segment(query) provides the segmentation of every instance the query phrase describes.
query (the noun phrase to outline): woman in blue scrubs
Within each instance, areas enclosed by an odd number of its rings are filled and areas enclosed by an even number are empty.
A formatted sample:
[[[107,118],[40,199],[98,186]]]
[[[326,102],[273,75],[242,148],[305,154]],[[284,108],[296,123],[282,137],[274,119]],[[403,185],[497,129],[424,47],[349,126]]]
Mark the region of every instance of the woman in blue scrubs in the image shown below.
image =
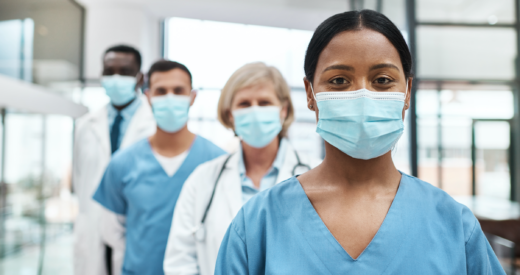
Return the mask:
[[[397,27],[385,16],[372,10],[346,12],[332,16],[318,27],[309,44],[305,59],[305,83],[309,109],[315,111],[318,122],[316,131],[325,139],[326,156],[322,164],[306,173],[290,179],[252,198],[240,211],[228,229],[219,251],[215,274],[468,274],[505,274],[484,235],[477,220],[468,208],[456,202],[445,192],[427,183],[397,171],[391,157],[391,150],[402,135],[404,115],[409,106],[412,77],[412,59],[406,43]]]

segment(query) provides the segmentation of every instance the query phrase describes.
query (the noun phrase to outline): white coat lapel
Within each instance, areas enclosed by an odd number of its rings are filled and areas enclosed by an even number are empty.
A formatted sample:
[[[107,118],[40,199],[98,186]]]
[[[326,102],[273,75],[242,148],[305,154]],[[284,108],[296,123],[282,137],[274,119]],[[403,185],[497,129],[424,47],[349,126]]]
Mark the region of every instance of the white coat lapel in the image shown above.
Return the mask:
[[[108,120],[108,112],[107,107],[109,106],[104,106],[103,108],[94,114],[90,121],[91,127],[101,146],[106,153],[107,156],[110,156],[111,154],[109,131]]]
[[[145,96],[141,96],[137,99],[142,101],[140,106],[132,117],[128,127],[121,143],[121,148],[124,148],[132,144],[140,139],[145,138],[153,134],[156,127],[154,118],[149,104]]]
[[[236,215],[243,205],[242,196],[241,180],[238,171],[238,167],[239,157],[238,153],[234,153],[227,163],[226,168],[221,177],[220,183],[222,187],[222,190],[227,196],[226,200],[229,206],[231,212],[232,218]]]
[[[279,173],[277,180],[277,184],[293,176],[292,173],[293,168],[294,168],[297,163],[297,159],[296,158],[294,149],[291,144],[287,141],[286,149],[285,154],[284,161]]]

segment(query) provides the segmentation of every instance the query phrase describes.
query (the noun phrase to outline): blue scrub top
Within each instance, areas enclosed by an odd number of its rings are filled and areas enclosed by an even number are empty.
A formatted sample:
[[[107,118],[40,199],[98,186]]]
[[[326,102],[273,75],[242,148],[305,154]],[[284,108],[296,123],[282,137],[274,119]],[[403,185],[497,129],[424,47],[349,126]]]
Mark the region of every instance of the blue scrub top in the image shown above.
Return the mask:
[[[254,197],[241,209],[228,229],[220,248],[215,273],[216,275],[239,274],[420,274],[455,274],[505,274],[481,229],[477,220],[468,208],[458,203],[443,191],[416,178],[403,174],[397,193],[383,223],[372,241],[356,260],[352,259],[332,235],[315,210],[297,179],[293,177]]]
[[[185,181],[195,168],[200,164],[225,154],[223,150],[204,138],[197,136],[186,158],[175,174],[171,177],[168,176],[154,156],[148,139],[142,140],[123,150],[116,152],[109,164],[98,188],[94,195],[94,199],[108,209],[118,214],[126,216],[126,247],[123,266],[123,274],[163,274],[163,261],[175,206],[182,187]]]

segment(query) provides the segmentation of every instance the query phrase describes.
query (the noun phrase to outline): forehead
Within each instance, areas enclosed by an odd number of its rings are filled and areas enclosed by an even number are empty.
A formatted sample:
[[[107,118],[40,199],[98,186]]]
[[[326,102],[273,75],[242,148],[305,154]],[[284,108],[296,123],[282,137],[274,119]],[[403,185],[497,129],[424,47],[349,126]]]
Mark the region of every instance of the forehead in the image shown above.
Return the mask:
[[[334,37],[324,49],[320,55],[317,66],[317,72],[321,72],[325,68],[331,65],[343,64],[355,67],[369,67],[376,64],[383,63],[391,63],[395,65],[402,71],[403,71],[399,54],[397,50],[389,40],[385,36],[378,32],[368,29],[341,32]]]
[[[104,65],[107,66],[133,66],[137,67],[137,62],[135,58],[135,55],[131,53],[117,52],[112,52],[112,51],[107,53],[104,57]]]
[[[149,82],[151,86],[158,85],[162,86],[173,85],[184,85],[191,86],[190,76],[184,71],[180,69],[176,68],[171,70],[163,72],[157,71],[152,73]]]
[[[272,96],[270,95],[276,96],[274,85],[271,81],[264,81],[248,86],[237,90],[234,96],[236,98],[248,97],[255,96]]]

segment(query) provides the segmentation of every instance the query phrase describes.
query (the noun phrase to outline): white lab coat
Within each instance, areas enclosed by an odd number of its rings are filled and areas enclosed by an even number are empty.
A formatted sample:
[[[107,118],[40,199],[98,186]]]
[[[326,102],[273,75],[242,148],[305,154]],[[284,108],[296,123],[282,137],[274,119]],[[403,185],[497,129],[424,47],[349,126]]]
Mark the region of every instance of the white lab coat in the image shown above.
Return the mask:
[[[104,242],[100,233],[101,220],[104,214],[103,221],[106,222],[108,213],[101,214],[108,211],[92,199],[111,157],[111,150],[108,117],[108,105],[95,113],[89,113],[76,121],[74,149],[73,174],[72,173],[73,186],[79,202],[79,212],[74,225],[75,242],[74,247],[74,271],[76,275],[106,275],[105,253]],[[155,120],[145,96],[141,96],[136,100],[141,100],[142,104],[138,108],[132,118],[121,142],[120,148],[126,147],[137,141],[152,135],[156,129]],[[114,245],[112,268],[114,275],[120,274],[124,253],[124,237],[123,244]],[[120,234],[124,234],[124,227],[119,226],[119,230],[123,230]],[[112,220],[117,221],[114,213]],[[115,228],[113,223],[110,227]]]
[[[236,152],[230,158],[222,174],[216,189],[213,201],[206,218],[205,224],[206,230],[206,237],[204,242],[197,241],[194,234],[199,227],[213,190],[217,176],[220,171],[227,156],[223,156],[200,165],[190,176],[186,181],[177,202],[175,209],[164,260],[164,270],[166,275],[190,275],[194,274],[209,275],[213,274],[221,242],[231,222],[243,205],[241,181],[238,170],[239,156]],[[294,149],[289,143],[286,149],[285,158],[277,179],[278,183],[293,176],[292,171],[297,162]],[[302,163],[314,167],[320,164],[321,160],[298,154]]]

